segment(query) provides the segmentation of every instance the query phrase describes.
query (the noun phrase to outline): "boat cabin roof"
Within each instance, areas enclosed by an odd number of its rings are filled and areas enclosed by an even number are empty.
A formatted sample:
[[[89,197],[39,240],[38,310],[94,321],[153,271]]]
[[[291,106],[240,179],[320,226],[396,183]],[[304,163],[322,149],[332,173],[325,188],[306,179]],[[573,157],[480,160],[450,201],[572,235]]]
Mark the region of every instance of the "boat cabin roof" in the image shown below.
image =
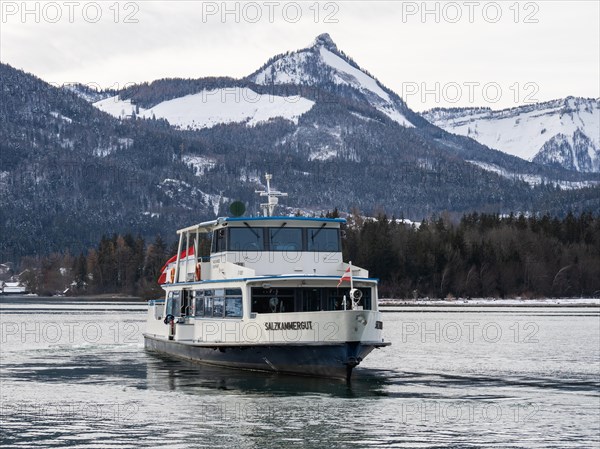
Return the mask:
[[[341,224],[345,224],[346,220],[342,218],[326,218],[287,216],[273,216],[271,217],[221,217],[214,220],[201,223],[184,228],[177,231],[178,234],[195,232],[204,233],[209,233],[216,229],[227,226],[231,224],[235,225],[239,223],[242,227],[244,223],[253,222],[258,225],[263,225],[272,224],[275,226],[285,222],[297,222],[298,226],[307,227],[312,223],[320,224],[327,223],[337,224],[338,229]]]

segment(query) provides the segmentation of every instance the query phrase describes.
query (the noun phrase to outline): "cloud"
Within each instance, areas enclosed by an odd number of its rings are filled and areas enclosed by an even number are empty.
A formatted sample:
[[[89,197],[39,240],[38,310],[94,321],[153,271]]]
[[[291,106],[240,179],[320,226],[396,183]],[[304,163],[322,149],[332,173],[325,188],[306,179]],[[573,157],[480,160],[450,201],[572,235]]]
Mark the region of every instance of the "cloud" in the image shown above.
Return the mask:
[[[106,87],[167,77],[244,76],[255,70],[273,55],[307,46],[320,33],[329,32],[339,47],[389,87],[401,94],[405,83],[497,81],[507,88],[514,83],[536,82],[539,86],[540,100],[570,95],[599,96],[598,85],[600,58],[600,8],[597,2],[520,2],[518,11],[509,9],[514,3],[479,2],[478,10],[469,11],[464,2],[303,2],[299,17],[296,2],[152,2],[103,2],[99,2],[102,16],[95,22],[93,2],[81,2],[75,11],[69,11],[63,2],[28,2],[29,14],[15,13],[9,7],[21,8],[22,2],[4,2],[0,38],[0,54],[3,61],[54,82],[94,82]],[[419,110],[431,106],[431,98],[411,97],[410,105]],[[60,20],[52,24],[50,3],[62,7]],[[501,18],[495,22],[494,9],[485,6],[492,3],[501,4]],[[459,21],[455,11],[448,8],[451,3],[461,8]],[[512,105],[507,95],[504,106]]]

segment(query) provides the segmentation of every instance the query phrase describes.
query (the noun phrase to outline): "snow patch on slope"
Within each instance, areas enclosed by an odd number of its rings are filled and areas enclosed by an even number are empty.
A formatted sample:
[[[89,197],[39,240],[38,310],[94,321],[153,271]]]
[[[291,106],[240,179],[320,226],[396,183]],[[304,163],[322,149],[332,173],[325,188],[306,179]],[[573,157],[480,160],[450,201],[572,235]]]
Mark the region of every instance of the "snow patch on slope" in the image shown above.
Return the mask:
[[[328,160],[334,158],[338,156],[338,152],[334,149],[332,149],[327,146],[316,151],[311,152],[309,156],[309,161],[317,160],[322,161]]]
[[[254,78],[254,82],[261,85],[274,84],[295,84],[297,85],[304,84],[312,80],[303,69],[312,53],[308,51],[300,51],[289,55],[276,61],[267,68],[258,73]]]
[[[123,119],[126,118],[131,118],[134,114],[143,115],[146,110],[133,104],[130,99],[123,100],[117,95],[92,103],[95,107],[117,118]],[[136,108],[138,112],[136,112]]]
[[[120,149],[126,149],[130,148],[133,144],[134,140],[130,138],[111,138],[104,146],[100,146],[95,149],[94,150],[93,154],[98,157],[106,157]]]
[[[394,105],[390,97],[379,85],[376,80],[360,70],[354,67],[338,56],[322,46],[319,49],[322,60],[328,65],[334,69],[334,81],[338,84],[346,84],[359,89],[363,92],[370,92],[378,96],[384,102],[378,101],[372,101],[372,105],[378,110],[386,115],[394,121],[405,127],[414,127]]]
[[[97,90],[96,88],[91,86],[77,83],[67,83],[62,86],[62,88],[75,94],[89,103],[94,103],[112,96],[111,93]]]
[[[284,97],[273,95],[259,94],[248,88],[226,88],[206,91],[162,102],[149,109],[139,108],[128,100],[124,100],[114,97],[94,103],[96,107],[118,118],[130,118],[135,110],[138,117],[149,118],[166,119],[171,125],[183,129],[198,129],[209,128],[219,124],[244,123],[248,126],[253,126],[270,120],[274,118],[282,118],[297,123],[299,117],[310,110],[315,105],[313,101],[297,96]]]
[[[389,95],[381,88],[375,80],[358,69],[354,67],[332,52],[321,46],[319,50],[321,58],[324,62],[335,70],[334,75],[334,81],[338,84],[347,84],[361,89],[370,91],[376,94],[386,102],[391,103]]]
[[[53,117],[71,124],[73,121],[71,118],[64,116],[58,112],[54,111],[51,111],[50,114]]]
[[[515,181],[521,181],[525,182],[531,186],[539,185],[543,183],[550,184],[563,190],[570,190],[583,188],[598,185],[598,182],[588,181],[558,181],[549,179],[538,175],[518,173],[511,172],[495,164],[472,160],[465,161],[487,171],[495,173],[505,178]]]
[[[350,114],[366,122],[378,122],[372,118],[368,117],[365,116],[356,112],[350,111]]]
[[[209,194],[195,187],[184,181],[170,178],[165,178],[157,187],[169,198],[175,202],[178,203],[179,207],[190,210],[192,209],[189,205],[187,200],[189,196],[196,197],[201,197],[204,204],[211,208],[216,216],[219,211],[219,207],[222,201],[229,201],[229,199],[221,195],[213,194]]]
[[[204,175],[208,171],[215,167],[217,162],[215,159],[203,156],[185,155],[182,157],[182,161],[187,165],[193,168],[195,175],[200,177]]]

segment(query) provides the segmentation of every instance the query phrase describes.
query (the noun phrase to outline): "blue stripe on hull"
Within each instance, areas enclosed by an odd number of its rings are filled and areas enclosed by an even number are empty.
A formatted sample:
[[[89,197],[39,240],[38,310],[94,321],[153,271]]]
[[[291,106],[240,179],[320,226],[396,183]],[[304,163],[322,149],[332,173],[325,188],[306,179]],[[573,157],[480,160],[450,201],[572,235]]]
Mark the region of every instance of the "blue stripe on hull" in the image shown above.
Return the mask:
[[[348,378],[352,368],[357,365],[374,349],[374,345],[364,345],[357,342],[350,342],[333,345],[311,345],[227,346],[200,346],[196,344],[189,344],[157,338],[145,335],[145,349],[167,354],[192,361],[242,369],[266,371],[320,377]]]

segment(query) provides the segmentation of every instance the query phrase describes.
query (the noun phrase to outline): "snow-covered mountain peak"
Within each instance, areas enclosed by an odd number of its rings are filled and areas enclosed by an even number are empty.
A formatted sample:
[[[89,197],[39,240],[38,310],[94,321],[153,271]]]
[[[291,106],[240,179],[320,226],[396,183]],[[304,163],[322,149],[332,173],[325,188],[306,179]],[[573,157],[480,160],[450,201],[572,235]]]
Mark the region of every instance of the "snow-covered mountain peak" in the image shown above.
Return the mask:
[[[279,55],[271,59],[260,69],[246,78],[252,82],[262,85],[274,85],[288,84],[312,86],[323,88],[336,88],[341,85],[356,89],[369,104],[401,125],[408,127],[415,126],[405,117],[406,107],[400,98],[391,91],[385,88],[381,83],[339,50],[329,34],[318,35],[312,46],[296,51]]]
[[[321,46],[326,48],[329,50],[338,51],[337,46],[334,42],[331,37],[328,33],[323,33],[316,37],[313,43],[312,47],[319,47]]]
[[[310,46],[299,50],[278,55],[272,58],[262,67],[247,78],[260,85],[279,84],[314,85],[335,82],[334,77],[337,68],[346,64],[370,77],[364,72],[357,68],[355,64],[340,51],[329,34],[325,33],[316,37]]]

